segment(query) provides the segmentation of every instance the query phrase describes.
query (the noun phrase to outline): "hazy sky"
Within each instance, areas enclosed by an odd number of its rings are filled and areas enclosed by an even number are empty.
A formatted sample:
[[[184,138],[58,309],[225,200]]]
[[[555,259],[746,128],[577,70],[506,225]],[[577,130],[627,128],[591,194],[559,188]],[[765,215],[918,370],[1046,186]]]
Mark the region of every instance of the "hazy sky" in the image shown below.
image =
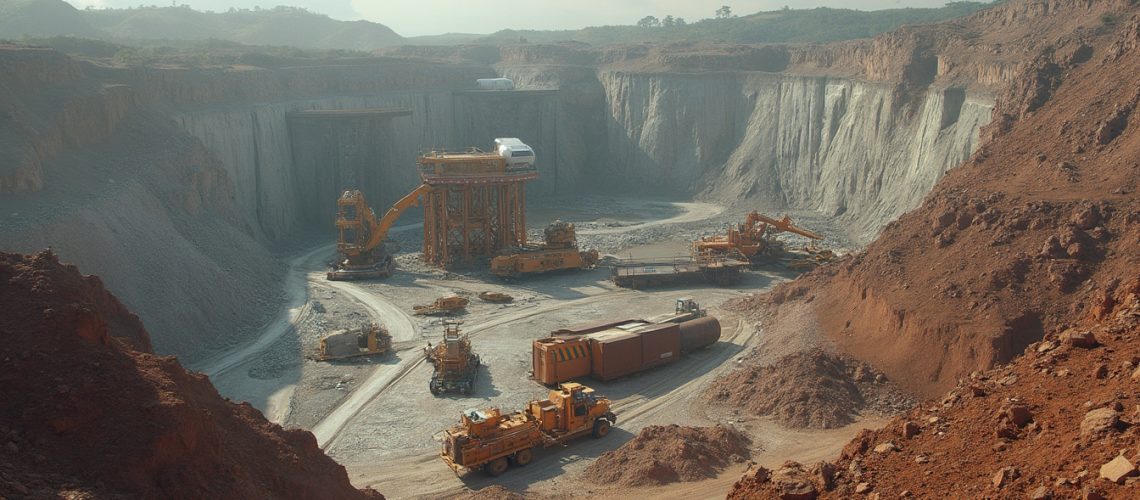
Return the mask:
[[[774,10],[786,5],[796,8],[811,8],[823,6],[868,10],[905,7],[936,7],[944,5],[948,0],[608,0],[539,0],[519,1],[495,0],[174,0],[179,4],[187,4],[198,10],[224,11],[232,7],[245,8],[287,5],[301,7],[342,20],[365,19],[385,24],[403,36],[431,35],[451,32],[472,33],[490,33],[503,29],[574,29],[590,26],[632,24],[646,15],[682,17],[689,21],[712,17],[717,8],[728,4],[736,14],[746,14],[764,10]],[[123,7],[143,5],[167,5],[163,0],[67,0],[78,7]]]

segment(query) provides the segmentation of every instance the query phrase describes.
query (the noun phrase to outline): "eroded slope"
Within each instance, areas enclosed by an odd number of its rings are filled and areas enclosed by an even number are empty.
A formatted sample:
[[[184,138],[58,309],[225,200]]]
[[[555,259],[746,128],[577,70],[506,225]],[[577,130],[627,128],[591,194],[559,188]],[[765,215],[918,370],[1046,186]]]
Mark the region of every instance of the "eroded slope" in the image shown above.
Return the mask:
[[[1075,323],[1090,307],[1082,299],[1092,289],[1111,294],[1122,271],[1137,266],[1140,204],[1137,195],[1139,137],[1131,115],[1140,93],[1115,77],[1140,71],[1135,16],[1117,25],[1090,30],[1078,29],[1045,47],[1024,72],[1024,77],[1000,98],[995,123],[987,130],[992,139],[967,163],[947,174],[921,206],[885,228],[878,239],[863,252],[788,285],[778,295],[813,304],[823,331],[846,351],[869,362],[912,391],[930,397],[942,393],[968,372],[1006,362],[1048,332]]]

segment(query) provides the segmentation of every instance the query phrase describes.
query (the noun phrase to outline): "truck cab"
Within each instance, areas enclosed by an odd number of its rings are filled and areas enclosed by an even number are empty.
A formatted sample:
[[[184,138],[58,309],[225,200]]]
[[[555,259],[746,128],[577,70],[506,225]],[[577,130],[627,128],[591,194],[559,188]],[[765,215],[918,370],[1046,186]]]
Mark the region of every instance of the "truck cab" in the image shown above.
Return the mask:
[[[610,410],[609,399],[595,395],[593,389],[574,382],[568,382],[560,385],[558,389],[552,391],[546,400],[531,402],[528,411],[540,424],[540,430],[556,439],[563,439],[590,432],[596,437],[602,437],[609,433],[610,425],[617,419]]]

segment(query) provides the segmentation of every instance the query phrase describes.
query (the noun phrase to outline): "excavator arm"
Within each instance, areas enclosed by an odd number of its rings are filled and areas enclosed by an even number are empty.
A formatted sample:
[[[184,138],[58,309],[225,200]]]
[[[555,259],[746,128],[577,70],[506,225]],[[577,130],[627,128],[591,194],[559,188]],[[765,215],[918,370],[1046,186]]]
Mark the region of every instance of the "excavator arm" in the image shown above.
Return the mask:
[[[421,197],[432,189],[429,185],[423,184],[418,187],[393,204],[377,222],[374,214],[370,209],[366,216],[367,223],[370,230],[370,236],[363,249],[366,253],[378,247],[387,238],[387,234],[398,218],[409,208],[419,205]]]
[[[775,219],[753,211],[747,216],[746,226],[753,227],[758,223],[770,225],[780,231],[789,232],[809,238],[809,239],[820,240],[825,239],[822,235],[803,229],[796,227],[788,215],[786,215],[781,219]]]

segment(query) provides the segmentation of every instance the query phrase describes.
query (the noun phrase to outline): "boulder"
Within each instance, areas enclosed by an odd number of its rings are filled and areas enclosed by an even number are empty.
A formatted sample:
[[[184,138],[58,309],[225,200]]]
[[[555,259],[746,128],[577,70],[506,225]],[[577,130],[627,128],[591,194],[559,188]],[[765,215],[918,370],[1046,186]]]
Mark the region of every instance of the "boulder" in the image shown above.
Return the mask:
[[[1018,427],[1023,427],[1034,419],[1033,418],[1032,413],[1027,405],[1020,404],[1016,404],[1006,408],[1005,415],[1009,420],[1009,421]]]
[[[797,480],[793,481],[784,481],[779,484],[779,498],[782,500],[814,500],[818,495],[815,485],[811,482],[806,480]]]
[[[1102,434],[1111,430],[1117,426],[1119,422],[1119,413],[1113,409],[1109,408],[1099,408],[1094,410],[1087,412],[1080,425],[1080,436],[1085,437],[1094,436]]]
[[[1093,378],[1100,379],[1104,378],[1108,376],[1108,365],[1102,363],[1093,368]]]
[[[1061,334],[1061,340],[1065,343],[1074,347],[1085,348],[1093,348],[1098,347],[1099,343],[1091,331],[1073,330],[1068,330]]]
[[[1135,466],[1126,458],[1122,454],[1112,460],[1102,465],[1099,470],[1100,477],[1117,484],[1123,484],[1126,478],[1136,475],[1137,471]]]
[[[995,488],[1000,489],[1011,482],[1019,476],[1019,472],[1016,468],[1009,466],[1000,469],[993,475],[992,482]]]

